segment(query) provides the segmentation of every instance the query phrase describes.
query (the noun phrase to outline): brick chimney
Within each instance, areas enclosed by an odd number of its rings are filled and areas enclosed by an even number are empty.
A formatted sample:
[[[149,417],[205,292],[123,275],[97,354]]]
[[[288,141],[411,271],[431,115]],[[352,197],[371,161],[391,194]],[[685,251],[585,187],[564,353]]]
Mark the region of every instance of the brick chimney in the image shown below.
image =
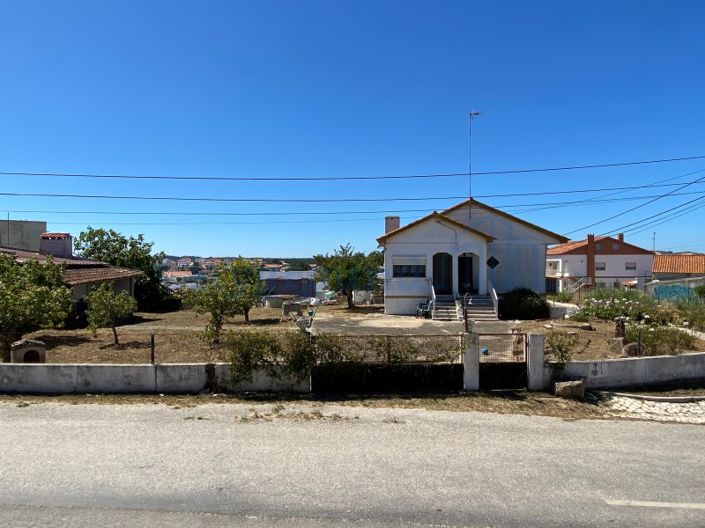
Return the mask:
[[[400,216],[386,216],[385,219],[385,234],[400,228]]]
[[[620,243],[623,243],[624,241],[624,234],[622,233],[618,233],[617,238]]]
[[[50,255],[61,258],[72,258],[72,236],[68,233],[43,233],[40,238],[40,242],[39,253],[46,255]]]
[[[595,284],[595,239],[594,234],[588,234],[587,237],[586,260],[587,276],[589,277],[591,286]]]

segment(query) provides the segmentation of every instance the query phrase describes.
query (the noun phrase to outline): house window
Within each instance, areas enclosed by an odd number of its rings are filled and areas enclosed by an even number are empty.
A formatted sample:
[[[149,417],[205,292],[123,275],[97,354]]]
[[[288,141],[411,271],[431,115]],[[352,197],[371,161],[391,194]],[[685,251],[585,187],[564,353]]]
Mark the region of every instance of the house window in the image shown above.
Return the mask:
[[[595,246],[595,249],[598,251],[600,251],[602,248],[601,244],[599,243],[598,242]]]
[[[626,262],[625,265],[625,270],[635,270],[637,269],[636,262]]]
[[[620,244],[618,243],[613,243],[612,245],[612,249],[615,250],[615,251],[620,249]]]
[[[392,258],[392,277],[426,277],[426,256],[396,256]]]
[[[596,271],[604,271],[606,270],[606,266],[605,262],[595,262],[595,267]]]

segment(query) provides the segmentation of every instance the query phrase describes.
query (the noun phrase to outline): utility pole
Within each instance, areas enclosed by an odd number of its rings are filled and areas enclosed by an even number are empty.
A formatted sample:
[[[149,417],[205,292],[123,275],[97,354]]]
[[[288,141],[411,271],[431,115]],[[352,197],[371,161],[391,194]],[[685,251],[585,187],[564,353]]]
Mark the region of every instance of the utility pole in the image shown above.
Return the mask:
[[[468,114],[468,204],[469,220],[471,219],[472,193],[472,124],[474,118],[481,115],[479,111],[471,110]]]
[[[655,253],[656,236],[656,232],[654,232],[653,235],[653,242],[652,249]]]

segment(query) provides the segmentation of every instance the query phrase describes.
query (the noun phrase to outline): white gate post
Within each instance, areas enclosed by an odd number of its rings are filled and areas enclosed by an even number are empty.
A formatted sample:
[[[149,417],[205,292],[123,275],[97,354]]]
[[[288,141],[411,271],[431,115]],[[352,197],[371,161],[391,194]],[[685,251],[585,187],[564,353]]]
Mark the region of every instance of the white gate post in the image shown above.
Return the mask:
[[[547,388],[550,377],[546,375],[546,368],[544,365],[544,354],[545,336],[542,334],[527,334],[528,343],[527,350],[527,388],[531,391],[539,391]]]
[[[475,391],[479,390],[479,336],[475,333],[471,332],[467,334],[466,342],[466,346],[463,358],[463,365],[464,369],[463,380],[463,388],[467,391]]]

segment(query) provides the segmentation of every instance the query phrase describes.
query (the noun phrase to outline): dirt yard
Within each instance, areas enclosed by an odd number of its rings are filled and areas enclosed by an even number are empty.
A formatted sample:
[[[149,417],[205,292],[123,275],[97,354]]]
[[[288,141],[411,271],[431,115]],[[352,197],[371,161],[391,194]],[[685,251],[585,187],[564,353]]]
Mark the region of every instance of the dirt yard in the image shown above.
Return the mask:
[[[547,333],[551,330],[569,332],[576,332],[579,340],[573,356],[575,360],[602,359],[620,357],[609,352],[609,340],[615,336],[615,326],[613,322],[596,321],[590,321],[593,330],[585,330],[580,328],[581,323],[568,320],[541,320],[539,321],[522,321],[518,323],[512,324],[512,328],[518,328],[527,333]],[[691,351],[705,351],[705,344],[702,340],[696,339],[695,344],[696,349]],[[546,328],[546,325],[551,325],[551,328]]]
[[[150,361],[150,335],[155,334],[155,363],[203,362],[224,361],[228,358],[227,350],[210,346],[201,337],[209,316],[188,310],[168,313],[137,313],[129,323],[119,326],[117,330],[120,344],[115,347],[111,329],[100,329],[95,339],[87,329],[71,330],[62,329],[52,330],[41,330],[25,335],[25,338],[42,340],[47,346],[47,363],[145,363]],[[294,318],[283,318],[282,310],[257,307],[250,312],[250,322],[245,324],[242,315],[225,323],[225,331],[248,329],[280,332],[297,330]],[[373,313],[379,313],[383,310],[381,306],[360,306],[349,312],[344,303],[317,307],[317,314],[332,314],[352,318],[361,318]]]

